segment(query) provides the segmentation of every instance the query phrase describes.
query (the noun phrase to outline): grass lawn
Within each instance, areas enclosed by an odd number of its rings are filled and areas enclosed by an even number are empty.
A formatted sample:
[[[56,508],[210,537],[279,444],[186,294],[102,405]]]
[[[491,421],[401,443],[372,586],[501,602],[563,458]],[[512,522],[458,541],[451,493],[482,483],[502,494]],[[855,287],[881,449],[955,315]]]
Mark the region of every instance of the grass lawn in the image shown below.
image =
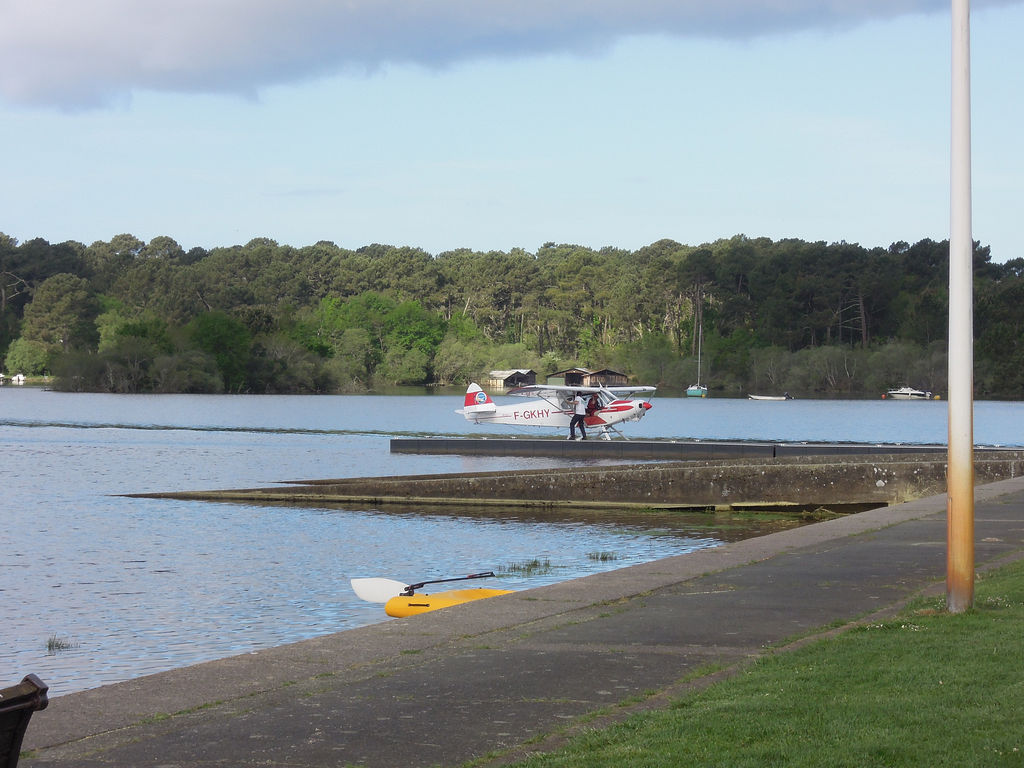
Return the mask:
[[[946,614],[943,599],[915,603],[896,619],[851,630],[800,649],[768,655],[734,677],[677,701],[670,709],[633,716],[615,727],[583,733],[558,753],[536,756],[516,764],[520,768],[640,768],[696,766],[851,766],[1024,766],[1024,565],[1023,561],[977,578],[974,609],[959,615]]]

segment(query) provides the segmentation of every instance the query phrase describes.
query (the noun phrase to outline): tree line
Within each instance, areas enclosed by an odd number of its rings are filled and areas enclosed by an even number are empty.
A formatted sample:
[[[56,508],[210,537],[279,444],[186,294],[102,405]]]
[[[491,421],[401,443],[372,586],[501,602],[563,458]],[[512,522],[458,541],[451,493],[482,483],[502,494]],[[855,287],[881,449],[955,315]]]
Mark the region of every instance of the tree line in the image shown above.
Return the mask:
[[[875,396],[889,387],[910,385],[943,393],[946,376],[948,241],[897,242],[887,248],[738,236],[693,247],[664,239],[634,251],[548,243],[533,252],[455,250],[433,255],[419,248],[375,244],[352,250],[324,241],[300,249],[263,238],[232,247],[184,250],[169,236],[145,242],[127,233],[89,245],[33,239],[22,243],[0,232],[0,350],[6,372],[53,376],[59,388],[91,391],[289,393],[356,392],[384,386],[465,384],[492,369],[531,368],[543,375],[574,365],[622,370],[641,383],[681,389],[696,379],[699,343],[702,378],[714,394],[739,395],[754,391]],[[978,397],[1024,397],[1024,258],[992,264],[988,247],[974,248],[976,389]]]

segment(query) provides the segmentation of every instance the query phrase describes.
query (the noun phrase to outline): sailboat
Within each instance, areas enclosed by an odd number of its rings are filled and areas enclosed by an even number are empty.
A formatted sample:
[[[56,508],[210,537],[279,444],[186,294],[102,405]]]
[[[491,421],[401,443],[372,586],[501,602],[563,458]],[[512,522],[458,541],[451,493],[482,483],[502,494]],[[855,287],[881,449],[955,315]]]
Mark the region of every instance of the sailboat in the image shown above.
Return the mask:
[[[702,322],[698,327],[697,382],[689,386],[686,390],[686,397],[707,397],[708,388],[700,383],[701,375],[702,339]]]

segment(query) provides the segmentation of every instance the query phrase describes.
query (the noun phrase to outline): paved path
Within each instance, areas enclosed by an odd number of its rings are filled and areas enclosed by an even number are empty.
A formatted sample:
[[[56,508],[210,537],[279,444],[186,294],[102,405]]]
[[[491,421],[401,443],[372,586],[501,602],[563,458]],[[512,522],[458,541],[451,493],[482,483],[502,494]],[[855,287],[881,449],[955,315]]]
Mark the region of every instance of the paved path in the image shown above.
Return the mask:
[[[608,709],[614,718],[631,708],[612,705],[633,700],[632,708],[658,706],[688,688],[682,678],[707,664],[735,665],[792,639],[818,633],[826,626],[891,611],[922,590],[945,590],[945,496],[938,496],[620,570],[160,674],[57,698],[31,721],[24,747],[34,752],[21,766],[367,766],[374,768],[453,766],[488,755],[487,766],[499,765],[532,749],[551,747],[586,714]],[[1024,556],[1024,477],[978,487],[975,515],[978,568]]]

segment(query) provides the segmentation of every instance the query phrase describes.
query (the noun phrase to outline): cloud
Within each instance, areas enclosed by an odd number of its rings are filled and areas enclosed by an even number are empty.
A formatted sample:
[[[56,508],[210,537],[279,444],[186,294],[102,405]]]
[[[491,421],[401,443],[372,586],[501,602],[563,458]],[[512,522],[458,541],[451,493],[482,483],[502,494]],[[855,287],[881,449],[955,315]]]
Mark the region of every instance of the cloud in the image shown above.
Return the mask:
[[[839,28],[909,13],[948,12],[950,0],[597,0],[173,0],[150,2],[129,0],[0,0],[0,97],[13,103],[75,109],[101,107],[127,99],[138,90],[254,95],[267,86],[346,72],[372,72],[388,63],[409,63],[439,68],[479,57],[513,57],[549,53],[598,54],[623,36],[655,34],[739,39],[813,28]],[[1021,0],[974,0],[974,5],[1006,5]]]

